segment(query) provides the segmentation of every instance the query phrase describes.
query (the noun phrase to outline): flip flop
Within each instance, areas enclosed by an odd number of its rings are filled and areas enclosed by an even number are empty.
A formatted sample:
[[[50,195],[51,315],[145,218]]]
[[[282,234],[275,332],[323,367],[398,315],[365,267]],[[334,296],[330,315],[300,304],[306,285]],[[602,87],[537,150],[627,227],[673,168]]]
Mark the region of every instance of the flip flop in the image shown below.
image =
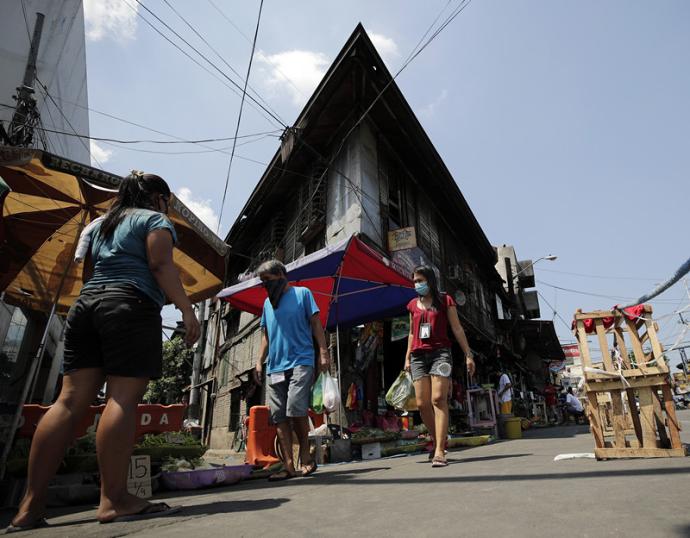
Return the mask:
[[[432,467],[447,467],[448,465],[447,459],[446,461],[445,458],[438,457],[434,457],[432,461]]]
[[[269,482],[274,482],[283,481],[294,478],[298,476],[297,474],[291,474],[285,470],[281,470],[269,476],[268,479]]]
[[[33,523],[29,525],[20,526],[16,526],[11,524],[6,528],[4,534],[7,534],[32,530],[48,527],[49,525],[45,518],[40,518]]]
[[[306,465],[307,470],[302,472],[302,476],[305,477],[309,476],[315,473],[318,468],[318,466],[315,460],[314,461],[313,459],[311,463]]]
[[[147,505],[138,512],[138,513],[119,516],[107,521],[101,521],[100,523],[105,524],[119,522],[126,522],[144,520],[172,515],[178,513],[182,510],[182,506],[170,506],[164,502],[160,502],[158,503],[151,503]]]

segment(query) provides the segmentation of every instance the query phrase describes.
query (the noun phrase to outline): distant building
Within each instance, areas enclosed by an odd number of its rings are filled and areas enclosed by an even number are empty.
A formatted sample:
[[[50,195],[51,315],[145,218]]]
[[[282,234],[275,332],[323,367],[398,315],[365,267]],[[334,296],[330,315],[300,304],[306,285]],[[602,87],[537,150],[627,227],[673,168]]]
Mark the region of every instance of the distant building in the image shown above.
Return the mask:
[[[358,233],[363,241],[391,259],[400,270],[410,275],[416,264],[429,264],[441,275],[443,289],[454,297],[470,343],[484,369],[489,369],[498,356],[513,358],[522,356],[514,350],[513,325],[504,327],[501,320],[520,320],[525,308],[514,303],[522,297],[510,293],[496,269],[497,255],[455,181],[390,74],[361,24],[354,31],[297,119],[294,129],[284,133],[281,148],[277,151],[225,240],[242,256],[230,256],[228,275],[230,285],[255,270],[261,261],[274,257],[290,262]],[[248,392],[250,375],[257,358],[261,337],[256,316],[230,309],[225,312],[224,335],[219,339],[220,349],[216,363],[206,363],[205,378],[216,378],[215,399],[209,399],[205,415],[212,448],[226,448],[250,405],[263,403],[263,394]],[[360,336],[367,327],[344,331],[341,337],[343,390],[352,382],[362,382],[366,406],[374,409],[382,387],[388,387],[402,368],[407,342],[392,336],[392,320],[382,320],[375,326],[382,336],[380,348],[372,365],[359,373],[351,364]],[[361,124],[344,138],[382,89],[387,88]]]
[[[43,13],[45,17],[38,53],[37,78],[34,88],[40,120],[33,139],[33,146],[84,163],[90,164],[90,153],[88,140],[60,133],[89,134],[84,18],[82,0],[2,0],[0,23],[0,121],[6,127],[13,118],[16,90],[22,84],[37,12]],[[29,362],[35,355],[46,325],[47,313],[30,311],[0,301],[0,404],[13,404],[18,400]],[[63,320],[56,317],[50,326],[44,359],[38,375],[33,401],[40,403],[49,403],[53,401],[62,363],[62,346]],[[0,420],[4,420],[5,412],[0,408]]]

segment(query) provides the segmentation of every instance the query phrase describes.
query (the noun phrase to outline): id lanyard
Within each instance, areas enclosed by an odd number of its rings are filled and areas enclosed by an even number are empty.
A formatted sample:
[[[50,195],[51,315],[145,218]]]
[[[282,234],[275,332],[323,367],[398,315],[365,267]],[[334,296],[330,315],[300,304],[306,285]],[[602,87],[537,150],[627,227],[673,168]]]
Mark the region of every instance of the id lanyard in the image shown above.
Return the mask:
[[[420,340],[427,340],[431,338],[431,324],[428,320],[427,316],[428,310],[424,309],[420,318],[419,335]]]

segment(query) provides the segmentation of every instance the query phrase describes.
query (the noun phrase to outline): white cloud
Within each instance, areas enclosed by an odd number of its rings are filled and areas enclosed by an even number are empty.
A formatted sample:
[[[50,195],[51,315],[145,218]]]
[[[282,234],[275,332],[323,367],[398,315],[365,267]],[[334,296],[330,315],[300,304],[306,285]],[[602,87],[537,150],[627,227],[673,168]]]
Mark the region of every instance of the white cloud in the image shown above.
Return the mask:
[[[205,200],[194,197],[191,190],[187,187],[183,187],[176,192],[176,196],[200,219],[210,228],[215,231],[218,225],[218,216],[212,208],[210,199]]]
[[[443,89],[437,97],[430,103],[420,109],[418,113],[421,117],[428,118],[432,117],[435,113],[437,108],[447,99],[448,93],[447,89]]]
[[[134,39],[137,27],[137,16],[138,4],[126,2],[119,0],[83,0],[87,39],[98,42],[106,37],[122,42]]]
[[[90,140],[90,150],[92,165],[97,166],[104,164],[109,161],[114,151],[109,149],[104,148],[98,144],[95,140]]]
[[[389,64],[394,60],[400,56],[398,46],[393,39],[377,33],[369,33],[370,38],[379,53],[387,64]]]
[[[305,102],[308,97],[314,90],[323,77],[330,63],[330,59],[324,53],[302,50],[291,50],[269,55],[262,51],[256,52],[255,59],[263,65],[261,69],[265,74],[265,84],[276,93],[287,91],[291,97],[294,104],[299,106]]]

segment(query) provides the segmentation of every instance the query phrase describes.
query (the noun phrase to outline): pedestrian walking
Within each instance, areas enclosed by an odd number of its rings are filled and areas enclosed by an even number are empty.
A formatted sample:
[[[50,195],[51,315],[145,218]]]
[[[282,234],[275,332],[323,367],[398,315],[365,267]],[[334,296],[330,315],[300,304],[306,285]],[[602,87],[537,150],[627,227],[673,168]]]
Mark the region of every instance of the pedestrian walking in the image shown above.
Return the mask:
[[[499,412],[502,414],[512,414],[512,395],[513,393],[511,380],[507,373],[505,368],[500,364],[498,388]]]
[[[272,423],[276,425],[284,469],[268,477],[270,481],[282,481],[298,476],[307,476],[317,471],[317,464],[310,452],[308,436],[309,430],[308,412],[312,387],[315,376],[313,339],[317,341],[319,349],[319,371],[327,371],[330,366],[330,357],[323,328],[319,316],[319,309],[310,290],[303,287],[292,286],[288,283],[286,268],[279,260],[271,260],[262,264],[257,271],[268,296],[264,303],[261,321],[262,342],[254,373],[257,384],[263,383],[263,364],[266,359],[267,393]],[[295,470],[296,464],[293,460],[293,433],[299,442],[301,467],[299,473]]]
[[[463,328],[459,320],[456,304],[450,295],[440,293],[435,272],[430,267],[420,266],[414,270],[413,278],[418,297],[409,302],[407,308],[410,314],[410,330],[404,368],[411,373],[414,384],[417,403],[423,421],[431,436],[433,447],[430,457],[433,467],[447,467],[445,452],[449,418],[448,397],[453,364],[451,352],[452,343],[448,331],[449,326],[464,354],[466,367],[470,377],[474,375],[475,363]]]
[[[176,234],[173,225],[166,216],[171,192],[165,181],[156,175],[134,171],[121,182],[117,197],[105,218],[90,230],[90,243],[85,262],[85,274],[88,280],[68,314],[66,322],[63,384],[58,399],[38,424],[30,452],[26,492],[8,532],[14,532],[46,526],[44,511],[48,484],[56,472],[75,429],[103,385],[107,381],[109,398],[98,425],[96,439],[101,488],[97,519],[104,523],[162,516],[180,510],[163,503],[151,503],[127,492],[128,469],[135,438],[137,408],[150,379],[160,378],[162,365],[161,309],[168,297],[182,313],[187,346],[193,344],[201,333],[191,304],[185,293],[172,257]]]

